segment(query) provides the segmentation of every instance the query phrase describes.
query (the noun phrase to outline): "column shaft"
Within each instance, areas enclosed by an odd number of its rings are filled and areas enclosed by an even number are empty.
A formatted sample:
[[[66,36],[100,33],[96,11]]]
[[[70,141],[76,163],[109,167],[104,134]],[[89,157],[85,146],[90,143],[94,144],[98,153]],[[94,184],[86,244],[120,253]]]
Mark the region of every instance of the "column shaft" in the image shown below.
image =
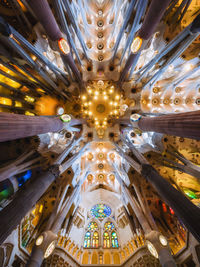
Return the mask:
[[[174,211],[176,215],[186,227],[194,236],[200,243],[200,229],[199,225],[200,219],[200,209],[196,206],[187,198],[180,192],[173,187],[170,183],[157,173],[157,171],[151,166],[147,164],[143,164],[145,165],[142,165],[142,175],[149,181],[159,194],[164,200]]]
[[[61,120],[57,117],[51,117],[53,118],[42,116],[30,116],[22,115],[7,113],[2,112],[1,114],[0,112],[0,142],[1,142],[18,139],[19,138],[23,138],[40,134],[50,132],[55,132],[59,131],[63,128],[63,124]]]
[[[31,256],[26,265],[26,267],[40,267],[42,263],[44,254],[41,248],[39,248],[35,246],[34,245],[33,250],[31,254]]]
[[[39,176],[35,178],[25,185],[22,189],[17,192],[13,199],[4,209],[0,211],[0,245],[8,236],[19,224],[23,218],[36,203],[38,200],[48,188],[55,179],[57,175],[53,174],[53,171],[46,171],[46,172]]]
[[[140,29],[138,34],[141,38],[146,40],[150,38],[150,37],[153,33],[154,32],[156,27],[160,21],[163,15],[171,0],[162,0],[164,1],[157,0],[153,0],[150,5],[148,11],[146,15],[143,23],[141,29]]]
[[[193,139],[200,140],[200,111],[196,111],[192,112],[189,112],[159,116],[155,117],[143,117],[138,121],[138,125],[141,130],[144,131],[150,131],[155,132],[172,135],[184,137]]]
[[[47,1],[48,0],[28,0],[27,3],[29,4],[33,11],[35,15],[38,19],[46,31],[47,34],[53,42],[61,38],[62,36],[62,34],[60,30],[52,12]]]

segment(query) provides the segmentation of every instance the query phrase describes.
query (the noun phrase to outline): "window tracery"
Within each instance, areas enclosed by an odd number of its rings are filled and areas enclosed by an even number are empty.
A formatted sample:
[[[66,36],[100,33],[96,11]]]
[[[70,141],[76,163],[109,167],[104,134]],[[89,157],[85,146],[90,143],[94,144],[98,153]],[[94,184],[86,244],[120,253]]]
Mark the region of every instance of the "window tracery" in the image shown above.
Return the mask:
[[[103,247],[104,248],[118,248],[119,246],[118,237],[114,223],[110,221],[106,221],[103,227],[101,234],[100,233],[98,224],[94,221],[92,221],[88,224],[84,239],[84,248],[98,248],[101,244]],[[100,241],[101,240],[103,241],[102,245]]]

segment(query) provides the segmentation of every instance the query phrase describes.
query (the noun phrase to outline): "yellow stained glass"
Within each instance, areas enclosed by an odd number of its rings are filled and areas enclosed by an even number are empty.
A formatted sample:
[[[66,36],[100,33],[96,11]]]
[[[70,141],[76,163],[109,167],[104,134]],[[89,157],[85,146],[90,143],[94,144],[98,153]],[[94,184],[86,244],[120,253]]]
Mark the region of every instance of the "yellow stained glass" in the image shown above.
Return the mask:
[[[22,103],[18,101],[15,101],[15,107],[22,107]]]
[[[12,100],[8,98],[2,97],[0,97],[0,104],[5,105],[11,106],[12,104]]]
[[[110,238],[108,233],[106,232],[104,232],[103,239],[103,247],[106,248],[110,248]]]
[[[93,248],[98,248],[99,244],[99,236],[98,232],[94,232],[93,236],[92,243]]]

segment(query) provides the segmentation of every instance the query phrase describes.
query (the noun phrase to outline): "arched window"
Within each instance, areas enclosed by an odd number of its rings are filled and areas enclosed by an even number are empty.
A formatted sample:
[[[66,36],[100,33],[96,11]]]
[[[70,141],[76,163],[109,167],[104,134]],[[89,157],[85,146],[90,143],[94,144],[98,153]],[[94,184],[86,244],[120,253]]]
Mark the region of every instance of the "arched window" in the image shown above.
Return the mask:
[[[99,236],[98,232],[95,231],[93,235],[92,243],[92,247],[94,248],[98,248],[99,244]]]
[[[108,232],[105,231],[103,235],[103,247],[106,248],[110,248],[110,238]]]
[[[99,235],[98,230],[99,228],[97,223],[93,221],[88,224],[87,231],[85,235],[84,242],[84,248],[98,248],[99,246]]]
[[[84,242],[84,248],[89,248],[91,245],[91,234],[88,230],[85,235]]]
[[[104,248],[110,248],[108,247],[117,248],[119,247],[117,234],[115,230],[115,226],[112,222],[108,221],[104,224],[104,232],[105,230],[103,238],[104,242],[103,244]]]
[[[114,248],[118,248],[119,247],[117,234],[116,233],[114,230],[111,235],[111,239],[112,247]]]

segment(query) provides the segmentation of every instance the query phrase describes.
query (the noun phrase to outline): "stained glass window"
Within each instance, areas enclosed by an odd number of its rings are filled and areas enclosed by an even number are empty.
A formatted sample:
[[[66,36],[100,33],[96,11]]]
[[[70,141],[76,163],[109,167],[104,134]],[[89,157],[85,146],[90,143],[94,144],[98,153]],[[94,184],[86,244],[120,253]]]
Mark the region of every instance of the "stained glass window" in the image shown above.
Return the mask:
[[[94,206],[93,206],[91,210],[91,215],[96,218],[101,219],[108,217],[111,215],[111,208],[108,206],[104,204],[98,204]]]
[[[114,248],[118,248],[119,247],[118,243],[118,239],[117,235],[115,231],[113,231],[111,235],[111,239],[112,247]]]
[[[88,226],[88,230],[93,231],[97,230],[98,228],[98,226],[96,222],[90,222]]]
[[[84,248],[89,248],[91,245],[91,234],[88,230],[85,235],[84,242]]]
[[[98,232],[95,231],[93,235],[92,244],[93,248],[98,248],[99,244],[99,236]]]
[[[110,231],[114,229],[115,227],[113,223],[111,222],[106,222],[104,226],[104,227],[106,231]]]
[[[103,247],[106,248],[110,248],[110,238],[108,232],[104,232],[103,239]]]

